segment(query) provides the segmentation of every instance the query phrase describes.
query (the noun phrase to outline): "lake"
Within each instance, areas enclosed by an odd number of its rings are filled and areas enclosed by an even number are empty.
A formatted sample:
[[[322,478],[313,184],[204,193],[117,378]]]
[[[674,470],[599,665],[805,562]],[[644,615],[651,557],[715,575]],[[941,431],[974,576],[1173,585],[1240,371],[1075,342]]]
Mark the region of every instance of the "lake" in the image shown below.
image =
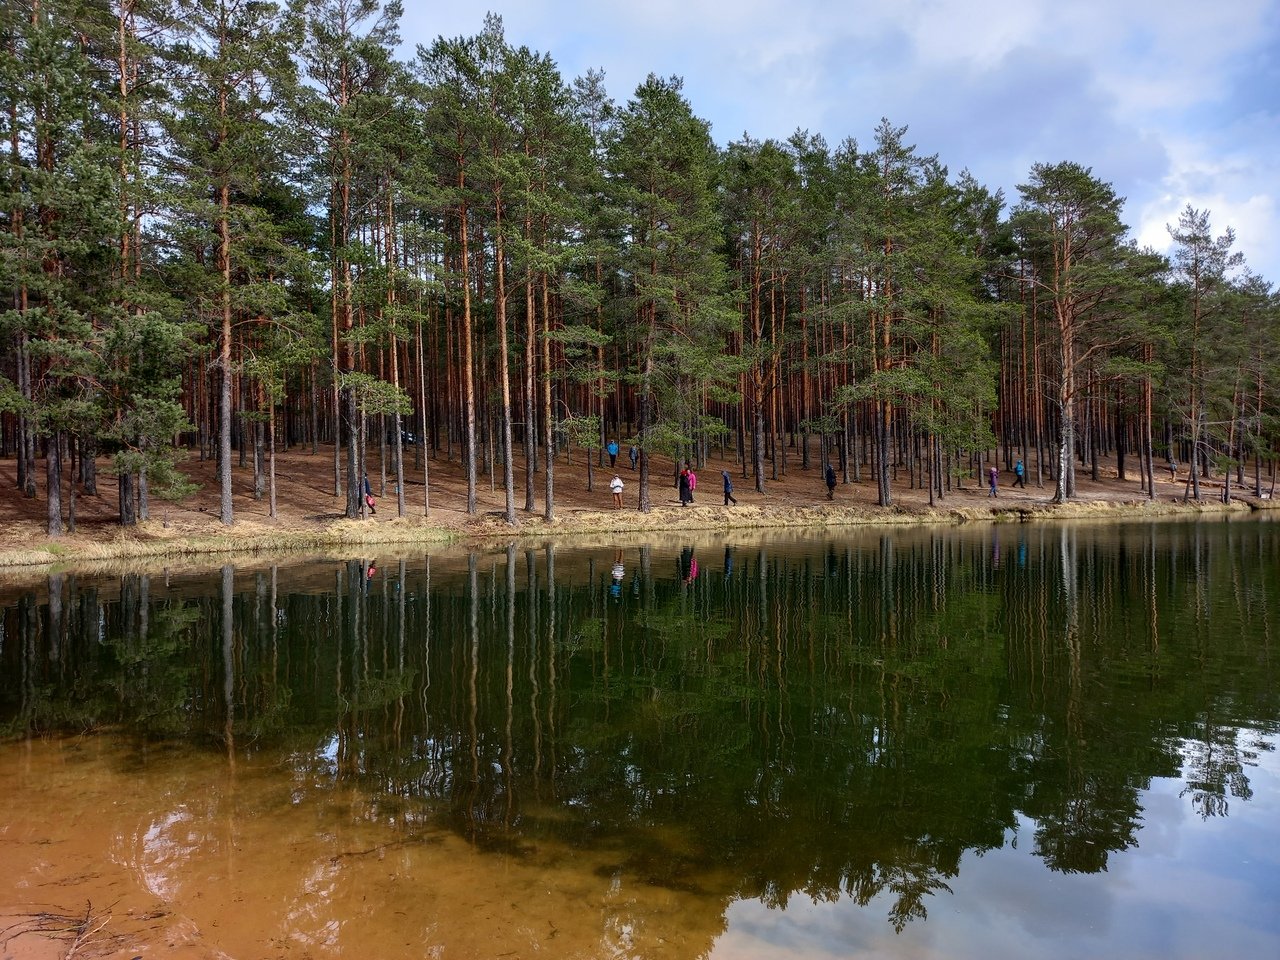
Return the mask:
[[[0,915],[86,915],[103,920],[86,944],[112,956],[359,958],[895,958],[1280,957],[1280,682],[1280,524],[1215,518],[1209,522],[1032,524],[850,530],[818,535],[667,535],[591,548],[543,542],[354,558],[245,559],[215,569],[59,576],[0,591]],[[9,950],[49,936],[12,930]]]

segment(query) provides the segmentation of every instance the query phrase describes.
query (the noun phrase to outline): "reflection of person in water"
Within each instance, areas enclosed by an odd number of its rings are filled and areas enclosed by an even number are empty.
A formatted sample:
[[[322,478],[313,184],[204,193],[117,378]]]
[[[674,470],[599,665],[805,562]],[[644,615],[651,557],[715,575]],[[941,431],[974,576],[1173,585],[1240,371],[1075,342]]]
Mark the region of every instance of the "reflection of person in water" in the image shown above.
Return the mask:
[[[692,547],[685,547],[682,551],[679,563],[679,571],[682,581],[687,584],[692,582],[696,578],[698,571],[698,565]]]
[[[724,556],[724,577],[726,581],[730,579],[733,571],[734,559],[730,548],[726,545]]]
[[[616,551],[611,573],[612,580],[610,588],[610,596],[616,600],[620,600],[623,580],[625,576],[625,569],[622,550]]]

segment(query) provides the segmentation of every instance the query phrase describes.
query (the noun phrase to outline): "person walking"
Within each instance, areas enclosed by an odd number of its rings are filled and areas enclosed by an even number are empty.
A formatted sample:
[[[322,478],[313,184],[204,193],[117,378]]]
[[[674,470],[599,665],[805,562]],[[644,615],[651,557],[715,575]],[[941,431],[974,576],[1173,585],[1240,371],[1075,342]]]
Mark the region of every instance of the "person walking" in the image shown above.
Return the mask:
[[[678,477],[678,485],[679,499],[682,507],[687,506],[692,500],[692,475],[687,462],[681,470]]]
[[[1014,467],[1015,479],[1014,486],[1025,488],[1025,468],[1022,459],[1018,458]]]
[[[996,465],[993,463],[988,472],[989,482],[989,498],[994,498],[998,496],[997,490],[998,484],[998,475],[999,471]]]
[[[832,464],[828,462],[825,467],[824,476],[827,489],[827,498],[829,501],[834,500],[834,492],[837,481],[835,470]]]
[[[610,483],[610,489],[612,493],[614,509],[622,509],[622,496],[624,488],[624,484],[619,475],[615,473]]]
[[[636,469],[638,460],[639,452],[636,446],[634,444],[629,447],[629,456],[631,468],[633,471]]]
[[[724,501],[724,505],[727,506],[731,504],[736,505],[737,501],[733,494],[733,484],[732,479],[728,471],[724,470],[722,474]]]
[[[369,479],[366,473],[363,478],[364,496],[366,506],[370,515],[376,515],[376,502],[373,496]]]
[[[606,447],[610,462],[610,467],[613,468],[616,466],[616,460],[619,450],[619,446],[616,439],[610,439]]]

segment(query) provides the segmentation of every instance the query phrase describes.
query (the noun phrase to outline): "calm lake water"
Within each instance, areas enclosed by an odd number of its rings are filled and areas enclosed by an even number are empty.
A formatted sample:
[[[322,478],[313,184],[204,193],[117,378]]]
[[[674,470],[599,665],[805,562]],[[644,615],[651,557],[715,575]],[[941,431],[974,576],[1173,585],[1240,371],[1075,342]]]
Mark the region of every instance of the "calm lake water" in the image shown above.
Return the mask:
[[[160,902],[190,936],[233,957],[911,958],[1280,956],[1280,682],[1280,524],[1218,521],[1135,525],[1022,525],[850,532],[830,539],[667,537],[592,550],[520,543],[508,549],[222,567],[203,573],[51,578],[29,589],[0,588],[0,871],[54,882],[62,851],[92,859]]]

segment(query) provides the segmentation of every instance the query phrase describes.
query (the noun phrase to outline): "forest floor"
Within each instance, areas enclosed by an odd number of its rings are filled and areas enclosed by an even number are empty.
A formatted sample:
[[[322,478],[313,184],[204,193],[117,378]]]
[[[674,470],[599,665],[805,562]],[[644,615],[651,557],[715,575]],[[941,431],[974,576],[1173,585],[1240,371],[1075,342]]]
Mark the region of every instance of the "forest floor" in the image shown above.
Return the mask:
[[[422,463],[406,452],[405,517],[398,517],[392,471],[384,482],[376,456],[371,456],[370,476],[377,501],[377,514],[361,521],[344,519],[345,499],[334,495],[332,446],[315,453],[300,447],[277,455],[277,511],[272,519],[266,498],[254,500],[252,466],[233,466],[234,526],[221,525],[214,462],[189,459],[181,468],[200,488],[177,504],[153,500],[150,519],[129,530],[119,527],[116,479],[100,463],[96,495],[75,494],[75,531],[53,541],[47,537],[42,462],[38,497],[25,499],[16,487],[16,461],[0,459],[0,568],[60,566],[142,557],[195,557],[223,553],[532,536],[593,535],[670,530],[713,530],[1107,516],[1113,518],[1270,507],[1268,478],[1264,478],[1264,500],[1252,498],[1252,484],[1233,488],[1234,504],[1220,504],[1221,480],[1202,482],[1202,503],[1187,503],[1185,466],[1174,481],[1165,469],[1157,473],[1157,497],[1150,501],[1142,492],[1134,469],[1121,481],[1113,463],[1104,463],[1095,482],[1088,470],[1077,470],[1078,499],[1066,505],[1052,505],[1053,482],[1037,485],[1032,457],[1026,488],[1013,487],[1013,473],[1001,472],[998,497],[991,499],[985,486],[970,479],[930,508],[927,491],[911,487],[905,470],[893,484],[893,507],[876,506],[876,485],[864,468],[860,482],[840,483],[829,502],[817,457],[803,470],[798,453],[790,450],[785,472],[773,481],[771,463],[766,463],[765,493],[759,494],[737,463],[712,458],[700,473],[693,507],[680,507],[669,461],[655,457],[649,514],[637,510],[639,476],[620,454],[618,472],[626,485],[623,510],[614,509],[608,487],[613,471],[594,467],[593,490],[587,490],[587,469],[582,450],[555,463],[555,519],[543,520],[543,473],[535,475],[536,512],[524,511],[523,459],[516,462],[517,527],[505,521],[501,470],[491,479],[481,466],[476,515],[466,514],[466,483],[459,461],[430,460],[430,510],[425,516]],[[737,506],[722,506],[721,470],[733,476]]]

